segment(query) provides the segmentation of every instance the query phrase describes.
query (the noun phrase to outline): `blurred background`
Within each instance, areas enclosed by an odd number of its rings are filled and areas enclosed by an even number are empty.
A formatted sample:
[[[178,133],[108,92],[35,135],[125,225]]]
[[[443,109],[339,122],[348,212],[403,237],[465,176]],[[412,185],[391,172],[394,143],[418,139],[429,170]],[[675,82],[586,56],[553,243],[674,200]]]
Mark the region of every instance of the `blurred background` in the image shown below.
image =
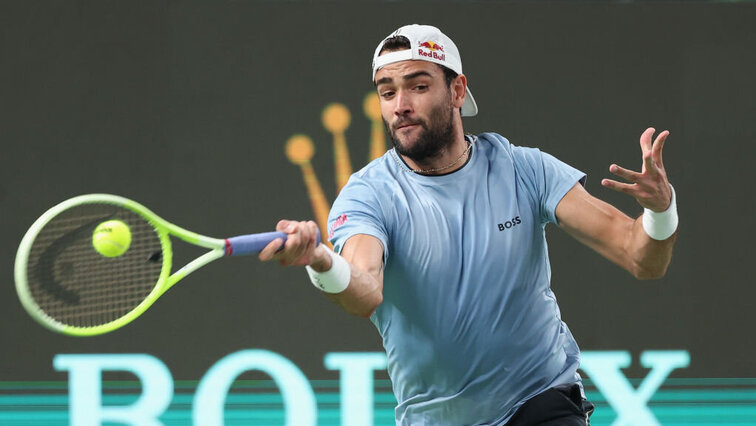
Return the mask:
[[[640,282],[553,227],[548,230],[554,289],[564,317],[584,352],[599,356],[623,353],[631,359],[615,371],[636,389],[654,367],[640,363],[644,351],[686,355],[689,361],[671,371],[645,401],[654,424],[756,424],[756,375],[753,303],[756,287],[748,267],[754,234],[753,146],[756,134],[756,5],[749,2],[613,2],[367,1],[363,2],[177,1],[0,1],[0,264],[4,285],[0,286],[0,423],[13,425],[94,424],[76,422],[71,370],[52,365],[56,355],[143,354],[169,371],[174,386],[160,423],[198,425],[196,390],[207,371],[232,354],[272,354],[286,359],[307,378],[315,396],[317,424],[347,424],[352,418],[344,399],[344,371],[325,365],[328,354],[376,355],[380,367],[381,341],[370,321],[346,315],[311,286],[303,269],[261,263],[254,258],[234,258],[211,264],[180,283],[135,322],[109,335],[83,339],[56,335],[39,326],[22,310],[13,285],[13,264],[19,241],[35,219],[54,204],[81,193],[107,192],[135,199],[172,223],[203,234],[219,237],[272,230],[279,218],[316,219],[317,209],[327,208],[338,193],[335,166],[359,168],[387,148],[372,106],[371,56],[378,41],[402,24],[423,23],[438,26],[457,43],[480,114],[464,120],[466,132],[497,131],[516,145],[535,146],[588,173],[587,190],[634,216],[642,212],[634,200],[600,187],[610,164],[640,168],[639,134],[648,126],[672,131],[664,151],[665,168],[677,192],[681,231],[672,265],[663,280]],[[294,413],[308,410],[281,396],[281,385],[262,369],[251,368],[237,376],[225,401],[225,424],[293,424]],[[601,379],[584,370],[588,394],[598,407],[591,424],[633,423],[622,403],[632,395],[601,388]],[[394,397],[384,368],[370,370],[368,413],[362,409],[364,424],[393,424]],[[148,386],[131,371],[113,371],[103,375],[103,406],[133,406]],[[197,249],[176,244],[179,259],[199,255]],[[347,146],[347,157],[333,155],[338,144]],[[302,176],[312,171],[317,180],[308,187]],[[301,149],[285,150],[294,136]]]

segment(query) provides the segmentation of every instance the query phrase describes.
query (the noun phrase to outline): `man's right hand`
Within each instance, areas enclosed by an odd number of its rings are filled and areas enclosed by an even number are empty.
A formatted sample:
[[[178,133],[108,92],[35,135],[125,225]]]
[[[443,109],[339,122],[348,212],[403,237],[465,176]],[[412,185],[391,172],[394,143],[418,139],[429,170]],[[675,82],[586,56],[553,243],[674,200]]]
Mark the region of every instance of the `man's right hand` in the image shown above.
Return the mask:
[[[341,254],[350,265],[350,283],[343,292],[332,294],[325,293],[328,297],[350,314],[368,318],[382,302],[383,276],[383,245],[375,236],[359,234],[347,239]],[[282,266],[302,266],[309,265],[317,272],[325,272],[331,269],[331,256],[325,246],[316,241],[319,234],[317,225],[312,221],[296,221],[282,220],[276,225],[276,230],[287,234],[287,242],[279,238],[268,244],[259,254],[259,260],[264,261],[277,260]]]
[[[321,241],[317,241],[319,233],[317,224],[312,221],[300,221],[280,220],[276,226],[276,230],[287,234],[287,239],[285,243],[279,238],[272,241],[259,253],[259,260],[264,261],[277,260],[283,266],[301,266],[310,265],[316,270],[321,272],[330,268],[330,257],[316,249]]]

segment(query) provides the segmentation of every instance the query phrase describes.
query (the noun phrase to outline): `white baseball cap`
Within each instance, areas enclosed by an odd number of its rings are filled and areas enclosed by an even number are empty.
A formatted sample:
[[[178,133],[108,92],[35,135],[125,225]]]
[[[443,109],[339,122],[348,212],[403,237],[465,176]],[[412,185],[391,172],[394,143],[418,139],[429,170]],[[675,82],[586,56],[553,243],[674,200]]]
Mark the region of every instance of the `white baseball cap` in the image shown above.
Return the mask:
[[[378,70],[384,66],[393,63],[408,60],[420,60],[432,62],[448,68],[458,74],[462,74],[462,64],[459,52],[453,41],[434,26],[413,24],[401,27],[382,40],[378,45],[373,56],[372,73],[373,82]],[[387,39],[397,36],[407,37],[411,45],[410,49],[390,52],[380,55],[383,46]],[[468,86],[466,88],[466,98],[461,110],[461,116],[475,116],[478,112],[478,108]]]

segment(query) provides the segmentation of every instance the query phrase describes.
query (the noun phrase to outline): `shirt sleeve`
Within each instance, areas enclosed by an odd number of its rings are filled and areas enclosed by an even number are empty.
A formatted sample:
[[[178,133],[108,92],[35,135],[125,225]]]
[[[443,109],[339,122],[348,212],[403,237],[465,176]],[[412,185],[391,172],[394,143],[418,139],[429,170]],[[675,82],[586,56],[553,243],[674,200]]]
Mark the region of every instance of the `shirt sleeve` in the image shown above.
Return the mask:
[[[348,239],[357,234],[365,234],[377,238],[383,246],[384,254],[383,260],[385,265],[388,257],[388,233],[377,191],[356,175],[353,175],[347,184],[342,189],[332,207],[328,219],[329,241],[333,244],[335,252],[340,253]]]
[[[543,223],[551,222],[557,223],[555,211],[558,204],[570,189],[577,183],[585,185],[586,174],[561,161],[549,154],[534,148],[513,147],[513,153],[518,170],[527,188],[532,194],[534,199],[538,204],[541,219]]]

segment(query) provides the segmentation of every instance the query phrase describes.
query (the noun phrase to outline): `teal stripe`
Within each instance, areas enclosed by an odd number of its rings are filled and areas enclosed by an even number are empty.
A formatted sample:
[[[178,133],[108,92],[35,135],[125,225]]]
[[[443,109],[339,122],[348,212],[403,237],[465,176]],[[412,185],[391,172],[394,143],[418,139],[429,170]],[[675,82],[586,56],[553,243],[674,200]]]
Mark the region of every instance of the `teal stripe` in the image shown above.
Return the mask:
[[[652,397],[650,403],[659,402],[681,402],[736,401],[751,402],[756,401],[756,390],[752,389],[702,389],[680,390],[659,389]],[[586,390],[586,396],[592,403],[607,403],[606,399],[602,394],[597,391]]]
[[[43,412],[36,411],[18,412],[0,412],[0,420],[4,421],[27,420],[31,420],[31,419],[40,421],[45,420],[64,420],[68,418],[68,413],[67,409],[65,411]]]
[[[756,401],[756,390],[744,389],[733,389],[711,390],[704,389],[700,390],[691,390],[681,391],[665,390],[663,389],[656,392],[652,397],[651,402],[684,401]]]
[[[43,406],[58,405],[67,406],[69,402],[69,395],[0,395],[0,407],[15,406],[28,406],[32,405]],[[235,405],[244,405],[259,404],[276,405],[282,408],[284,400],[280,394],[248,394],[244,395],[229,393],[226,398],[226,404]],[[129,394],[127,395],[103,395],[103,405],[128,405],[137,400],[139,394]],[[316,394],[316,402],[320,405],[340,405],[340,394],[321,394]],[[393,394],[374,394],[374,401],[377,405],[386,404],[395,405],[396,401]],[[173,405],[192,405],[194,395],[176,394],[171,401]]]
[[[31,389],[59,389],[64,390],[68,388],[68,383],[64,381],[0,381],[0,390]],[[276,389],[278,388],[274,381],[270,380],[236,380],[232,385],[231,389]],[[103,389],[141,389],[141,383],[135,380],[121,381],[111,381],[105,380],[103,383]],[[321,389],[326,388],[339,389],[340,385],[340,380],[311,380],[310,383],[314,389]],[[194,389],[199,385],[199,380],[175,380],[174,385],[175,389]],[[375,380],[375,388],[382,388],[391,389],[390,381],[386,380]]]
[[[720,421],[716,424],[726,424],[731,421],[740,421],[748,419],[752,421],[756,418],[756,405],[720,404],[704,404],[697,403],[689,405],[672,404],[663,406],[651,406],[650,411],[666,426],[670,422],[675,422],[696,420],[709,422],[714,421]],[[598,422],[607,422],[611,423],[618,415],[609,407],[597,408],[591,418],[591,424]]]
[[[703,390],[678,391],[658,390],[649,403],[678,402],[735,402],[739,401],[749,403],[756,401],[756,390],[741,390],[737,389],[715,390]],[[52,405],[67,405],[69,400],[68,395],[0,395],[0,407],[35,405],[43,406]],[[254,404],[283,405],[283,397],[279,394],[265,394],[259,393],[247,394],[229,393],[226,398],[226,403],[231,405],[238,404],[243,405]],[[127,405],[137,400],[139,394],[126,394],[124,395],[103,395],[103,402],[107,405]],[[328,405],[340,405],[340,393],[317,393],[316,398],[317,404]],[[374,394],[374,401],[375,405],[386,404],[395,405],[396,401],[393,394],[385,393]],[[171,404],[180,404],[191,405],[195,396],[184,394],[175,394]],[[588,392],[587,396],[595,405],[607,402],[601,394]]]
[[[729,386],[733,385],[752,386],[756,385],[756,378],[667,378],[664,383],[664,387],[671,386]]]
[[[713,425],[734,424],[752,424],[756,414],[756,407],[670,407],[661,409],[657,407],[651,410],[659,421],[666,426],[681,424],[709,424]],[[27,424],[31,425],[50,426],[54,424],[65,424],[68,419],[68,411],[48,412],[35,412],[0,413],[0,422],[11,422],[15,425]],[[225,417],[228,424],[244,424],[244,422],[264,421],[268,424],[274,421],[284,423],[283,411],[277,410],[226,410]],[[191,420],[191,409],[181,411],[168,411],[160,418],[167,424],[175,423],[180,424]],[[609,425],[616,419],[616,415],[611,409],[603,412],[599,411],[592,416],[592,425],[596,426]],[[335,410],[319,411],[318,421],[319,425],[329,423],[338,424],[339,412]],[[375,412],[375,425],[384,424],[393,425],[393,410],[381,410]]]
[[[703,405],[652,407],[652,412],[661,416],[681,417],[694,416],[721,416],[732,417],[749,416],[753,419],[756,418],[756,406],[740,406],[733,404],[708,404]]]
[[[664,383],[664,387],[687,386],[693,387],[698,386],[706,387],[717,386],[756,386],[756,378],[667,378]],[[67,390],[69,384],[64,381],[0,381],[0,390],[41,389],[52,389]],[[237,380],[232,384],[232,389],[277,389],[275,382],[271,380]],[[103,381],[103,389],[141,389],[141,384],[137,381]],[[314,389],[337,389],[341,386],[339,380],[311,380],[310,382]],[[196,389],[199,380],[177,380],[174,385],[176,389]],[[391,383],[387,380],[375,380],[375,388],[380,390],[391,391]],[[597,389],[591,379],[585,378],[583,382],[585,387],[589,389]],[[636,388],[644,379],[638,378],[628,379]]]
[[[681,386],[756,386],[756,378],[667,378],[664,382],[664,387]],[[627,380],[634,386],[636,387],[642,383],[645,378],[628,378]],[[596,389],[594,382],[589,378],[583,378],[584,387]]]
[[[659,390],[652,398],[650,403],[675,402],[735,402],[739,401],[749,403],[756,401],[756,390],[731,390],[699,390],[677,391]],[[67,405],[69,399],[67,395],[0,395],[0,406],[45,405]],[[283,397],[279,394],[239,394],[229,393],[226,398],[226,404],[272,404],[283,405]],[[137,400],[139,394],[128,394],[126,395],[104,395],[103,400],[106,405],[126,405]],[[316,397],[317,404],[331,404],[338,405],[340,401],[340,395],[335,393],[328,394],[318,393]],[[393,394],[383,393],[374,395],[374,404],[397,404]],[[193,395],[175,394],[171,403],[191,405],[193,401]],[[594,404],[607,402],[600,394],[588,392],[587,396]]]
[[[68,414],[67,409],[55,412],[38,412],[34,411],[7,413],[5,412],[0,412],[0,420],[5,421],[16,421],[39,422],[42,424],[47,421],[68,421]],[[283,424],[284,414],[281,410],[235,410],[226,410],[224,415],[226,419],[230,421],[239,420],[280,420]],[[191,410],[181,410],[183,411],[169,410],[159,418],[167,422],[183,420],[183,421],[190,420],[192,416]],[[324,421],[338,422],[340,418],[340,412],[337,410],[319,410],[318,419]],[[393,425],[394,414],[393,410],[375,410],[375,416],[376,420],[389,420]]]

